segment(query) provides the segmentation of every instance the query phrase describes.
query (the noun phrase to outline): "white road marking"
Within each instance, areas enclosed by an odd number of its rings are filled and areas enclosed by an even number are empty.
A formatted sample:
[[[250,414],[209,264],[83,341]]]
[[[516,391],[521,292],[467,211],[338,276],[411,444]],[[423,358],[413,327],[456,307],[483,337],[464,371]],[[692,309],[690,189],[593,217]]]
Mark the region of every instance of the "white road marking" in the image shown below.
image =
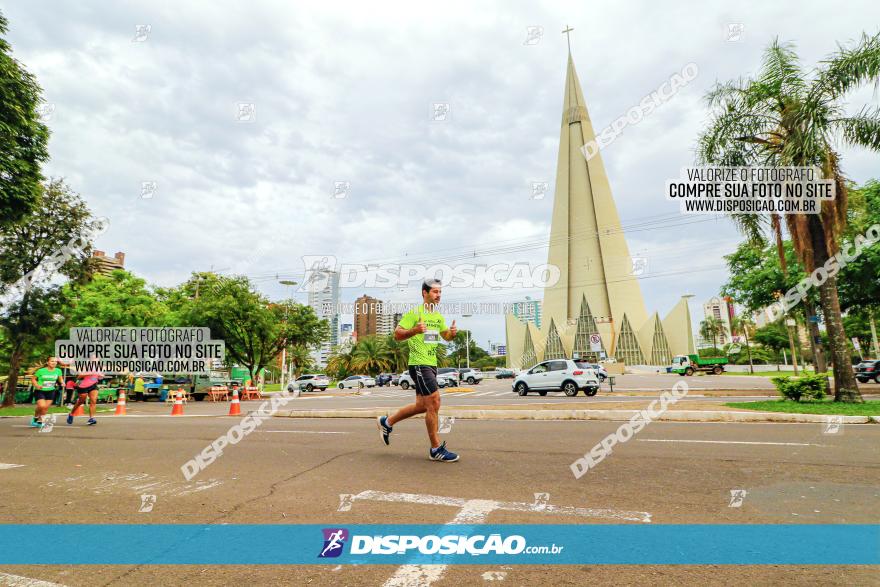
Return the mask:
[[[10,469],[19,467],[23,467],[25,465],[15,464],[0,463],[0,469]]]
[[[36,579],[4,573],[0,573],[0,585],[7,587],[64,587],[63,585]]]
[[[445,525],[460,524],[479,524],[484,522],[489,513],[496,510],[549,513],[587,517],[594,517],[650,523],[652,514],[645,512],[635,512],[606,509],[579,508],[568,506],[557,506],[548,504],[549,494],[535,493],[535,503],[515,502],[500,502],[492,500],[469,499],[441,496],[368,490],[355,495],[341,494],[340,511],[349,511],[351,503],[357,500],[365,500],[447,506],[460,508],[453,520]],[[447,565],[401,565],[392,576],[384,583],[384,587],[427,587],[442,577]]]
[[[314,434],[348,434],[349,432],[318,431],[290,430],[262,430],[259,432],[274,433],[291,433]]]
[[[798,446],[813,446],[822,447],[827,446],[820,444],[801,443],[779,442],[767,442],[745,441],[731,441],[709,440],[668,439],[636,439],[640,442],[670,442],[693,443],[722,444],[756,445]]]
[[[213,488],[222,484],[221,480],[211,479],[187,483],[166,479],[158,478],[146,473],[121,473],[112,471],[104,474],[68,477],[61,481],[49,481],[45,483],[45,487],[56,487],[69,486],[67,492],[80,491],[90,491],[96,495],[109,494],[119,491],[123,492],[128,491],[139,493],[148,488],[151,493],[164,496],[183,496]]]

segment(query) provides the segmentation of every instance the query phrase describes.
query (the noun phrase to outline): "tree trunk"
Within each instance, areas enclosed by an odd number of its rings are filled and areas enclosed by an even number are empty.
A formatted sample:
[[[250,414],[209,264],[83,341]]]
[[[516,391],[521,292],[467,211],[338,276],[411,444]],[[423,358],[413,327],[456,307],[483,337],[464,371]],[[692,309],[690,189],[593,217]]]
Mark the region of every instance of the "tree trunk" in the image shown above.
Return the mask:
[[[822,306],[826,319],[826,326],[832,351],[832,363],[835,382],[834,401],[851,402],[863,402],[855,377],[847,344],[846,334],[842,322],[836,282],[836,278],[830,278],[819,288]]]
[[[829,341],[835,385],[834,395],[835,401],[848,402],[863,402],[855,377],[848,348],[846,332],[842,322],[836,277],[829,277],[819,288],[821,306],[824,314]],[[827,246],[825,230],[819,215],[810,215],[808,222],[810,242],[812,249],[812,267],[806,266],[809,272],[823,266],[830,256]]]
[[[748,334],[747,330],[749,329],[747,325],[743,327],[743,331],[745,339],[747,349],[748,359],[749,359],[750,373],[754,375],[754,370],[751,352],[749,343]]]
[[[818,323],[810,321],[809,316],[817,316],[815,307],[810,300],[805,299],[803,303],[807,319],[808,327],[810,335],[811,348],[813,353],[813,361],[816,374],[827,371],[827,366],[824,353],[821,342],[815,341],[821,341]]]
[[[3,398],[2,407],[10,407],[14,406],[16,389],[18,381],[18,375],[23,356],[23,349],[21,344],[16,344],[13,348],[10,358],[9,371],[9,375],[6,384],[6,391]]]
[[[868,308],[868,312],[870,324],[870,328],[872,336],[872,344],[873,348],[874,356],[880,358],[880,343],[878,343],[878,338],[874,316],[873,309]]]

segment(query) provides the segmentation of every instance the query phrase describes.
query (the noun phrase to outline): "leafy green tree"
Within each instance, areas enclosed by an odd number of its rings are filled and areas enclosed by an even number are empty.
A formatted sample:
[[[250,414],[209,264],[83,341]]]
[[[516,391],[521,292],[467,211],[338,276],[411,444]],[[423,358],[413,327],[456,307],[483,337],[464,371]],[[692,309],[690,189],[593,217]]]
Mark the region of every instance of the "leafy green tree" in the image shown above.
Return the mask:
[[[311,346],[319,344],[327,335],[328,322],[317,317],[312,308],[289,301],[273,303],[254,290],[247,278],[221,276],[211,273],[200,273],[172,292],[164,292],[164,298],[172,307],[171,314],[179,326],[206,327],[210,328],[212,339],[224,339],[227,358],[248,368],[254,381],[262,369],[273,362],[285,347],[300,345]],[[194,297],[187,297],[191,291]]]
[[[752,354],[750,344],[750,338],[752,337],[755,324],[748,314],[735,316],[732,321],[732,327],[734,331],[742,333],[744,340],[750,368],[750,373],[754,373]]]
[[[44,344],[48,332],[57,332],[59,319],[54,318],[61,311],[63,296],[60,287],[49,285],[58,278],[67,278],[70,284],[80,285],[87,280],[90,271],[91,237],[102,224],[91,216],[84,202],[59,179],[40,188],[36,209],[22,218],[18,223],[0,228],[0,295],[7,300],[0,309],[0,327],[10,347],[9,374],[3,405],[8,406],[14,402],[14,390],[22,362],[37,344]]]
[[[722,295],[731,297],[740,306],[749,312],[760,311],[776,301],[776,292],[785,292],[796,285],[805,275],[802,270],[790,243],[786,240],[783,244],[787,265],[787,272],[783,272],[779,258],[773,246],[757,246],[747,241],[740,244],[734,252],[725,256],[729,274],[728,280],[721,288]]]
[[[880,150],[880,111],[864,109],[854,116],[847,116],[842,99],[847,93],[880,76],[880,34],[869,37],[865,34],[854,47],[844,47],[824,60],[810,75],[804,73],[791,44],[772,43],[766,50],[762,66],[756,78],[720,84],[707,96],[714,115],[708,129],[699,137],[698,161],[705,164],[735,165],[815,166],[820,168],[824,177],[835,181],[836,199],[821,202],[821,214],[791,214],[784,217],[795,248],[808,273],[823,265],[838,249],[839,238],[845,225],[848,194],[835,145],[842,144]],[[818,288],[831,346],[835,381],[835,401],[862,401],[849,361],[835,277],[830,277]]]
[[[0,310],[0,328],[3,332],[5,349],[8,353],[8,373],[2,407],[14,406],[15,389],[19,381],[18,374],[22,366],[37,360],[44,360],[50,353],[54,354],[54,338],[61,329],[63,318],[59,313],[63,298],[59,286],[44,287],[34,285],[23,297]],[[38,347],[43,350],[40,357],[36,357],[34,352]]]
[[[754,341],[759,344],[773,351],[776,357],[780,356],[782,349],[788,347],[789,343],[788,332],[785,325],[779,322],[774,322],[756,330],[754,334]]]
[[[880,307],[880,279],[876,278],[880,270],[880,243],[875,243],[871,246],[863,248],[860,256],[848,263],[839,274],[838,285],[841,307],[847,312],[854,309],[873,311],[875,315]],[[872,180],[860,188],[851,191],[852,201],[848,226],[844,235],[842,248],[847,249],[859,238],[864,236],[869,227],[880,224],[880,181]]]
[[[65,286],[67,301],[64,311],[71,326],[80,327],[153,327],[162,326],[167,320],[168,308],[146,284],[145,280],[118,268],[109,275],[95,274],[91,281],[79,287]]]
[[[8,29],[8,20],[0,12],[0,150],[3,154],[0,158],[0,229],[18,221],[34,209],[38,202],[43,178],[40,167],[49,157],[47,146],[50,130],[41,122],[38,108],[42,102],[41,90],[34,77],[12,55],[11,45],[4,39]]]

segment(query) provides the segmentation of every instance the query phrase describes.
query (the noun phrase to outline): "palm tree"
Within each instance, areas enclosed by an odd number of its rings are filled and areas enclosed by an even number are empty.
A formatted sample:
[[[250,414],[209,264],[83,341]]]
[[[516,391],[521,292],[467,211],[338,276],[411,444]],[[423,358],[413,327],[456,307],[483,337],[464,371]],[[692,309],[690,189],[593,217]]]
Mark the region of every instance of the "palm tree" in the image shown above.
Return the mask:
[[[795,249],[807,272],[812,273],[838,251],[838,238],[845,225],[847,205],[847,186],[833,145],[840,144],[880,150],[880,110],[864,108],[854,116],[846,116],[841,97],[880,75],[880,34],[869,37],[865,34],[853,48],[842,47],[808,75],[803,72],[792,45],[775,40],[766,50],[761,70],[756,78],[720,84],[706,96],[714,111],[710,128],[699,137],[697,157],[702,164],[732,165],[816,166],[821,169],[824,178],[835,180],[836,200],[821,202],[821,214],[789,214],[784,218]],[[826,321],[835,380],[835,401],[862,401],[850,364],[835,278],[830,276],[819,288],[820,301]]]
[[[368,336],[359,340],[352,353],[351,367],[355,370],[373,375],[385,371],[389,370],[394,363],[387,346],[383,343],[383,339],[376,336]]]
[[[315,369],[316,365],[312,357],[309,349],[304,345],[293,345],[288,351],[287,359],[294,373],[294,378],[297,378],[305,372]]]
[[[734,331],[742,332],[744,337],[749,361],[750,373],[754,373],[752,357],[749,340],[749,329],[754,328],[754,323],[750,317],[746,315],[740,315],[733,318],[731,326]]]
[[[708,317],[700,322],[700,335],[707,340],[711,338],[713,342],[713,348],[717,349],[717,337],[725,333],[724,323],[720,319],[712,317]]]
[[[329,356],[326,369],[329,375],[338,380],[346,377],[352,373],[352,349],[349,347],[335,347]]]
[[[387,349],[389,356],[392,361],[392,369],[397,373],[401,372],[407,369],[409,350],[409,346],[407,341],[398,341],[394,339],[393,335],[388,335],[383,339],[383,343]]]

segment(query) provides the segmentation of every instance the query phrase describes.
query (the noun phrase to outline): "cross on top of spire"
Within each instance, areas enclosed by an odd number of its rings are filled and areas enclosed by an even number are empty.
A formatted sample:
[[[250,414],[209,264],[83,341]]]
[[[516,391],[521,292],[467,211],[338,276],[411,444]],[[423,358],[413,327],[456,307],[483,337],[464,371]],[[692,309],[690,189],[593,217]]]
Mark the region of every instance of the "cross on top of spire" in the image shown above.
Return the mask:
[[[566,35],[569,53],[571,52],[570,47],[570,37],[569,33],[574,29],[568,25],[566,25],[566,28],[561,32]]]

